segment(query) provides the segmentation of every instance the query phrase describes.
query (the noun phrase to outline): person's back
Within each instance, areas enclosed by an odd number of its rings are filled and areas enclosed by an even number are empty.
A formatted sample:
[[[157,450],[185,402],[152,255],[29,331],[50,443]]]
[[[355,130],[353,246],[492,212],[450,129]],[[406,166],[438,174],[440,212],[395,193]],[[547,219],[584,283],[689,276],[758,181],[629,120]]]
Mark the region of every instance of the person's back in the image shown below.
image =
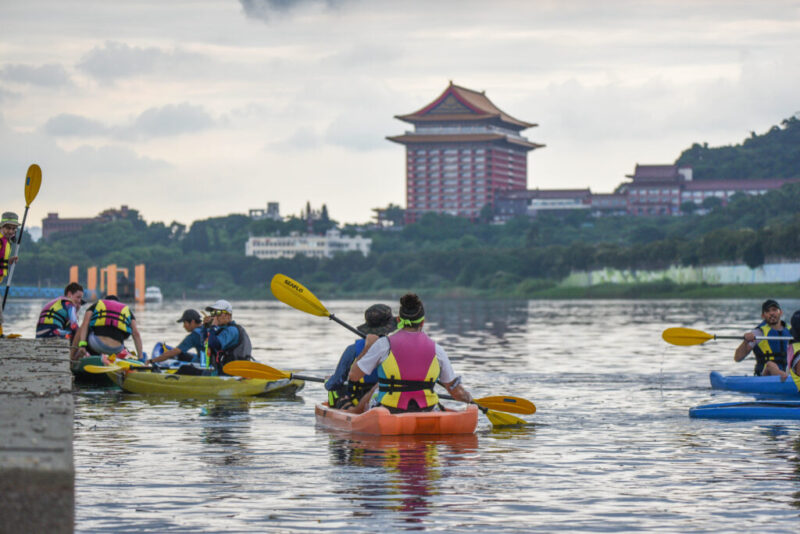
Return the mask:
[[[348,409],[357,405],[363,396],[370,391],[377,382],[377,369],[355,382],[348,382],[348,375],[354,362],[364,351],[366,344],[364,339],[360,339],[344,349],[333,375],[325,383],[325,387],[328,392],[328,401],[330,406],[339,409]],[[356,328],[365,335],[385,336],[396,330],[396,319],[393,315],[390,307],[383,304],[373,304],[364,311],[365,322]]]
[[[36,333],[37,338],[59,337],[65,339],[70,339],[75,336],[79,328],[78,311],[83,302],[83,287],[73,281],[65,287],[64,295],[50,301],[43,306],[37,322]]]

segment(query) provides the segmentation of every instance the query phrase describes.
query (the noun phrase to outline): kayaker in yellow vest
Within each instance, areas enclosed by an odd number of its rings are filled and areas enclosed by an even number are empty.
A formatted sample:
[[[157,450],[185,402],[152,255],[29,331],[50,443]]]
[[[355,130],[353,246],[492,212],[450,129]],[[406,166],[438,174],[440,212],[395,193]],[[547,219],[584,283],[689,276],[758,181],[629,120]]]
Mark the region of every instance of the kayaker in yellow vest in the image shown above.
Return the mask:
[[[792,370],[796,375],[800,376],[800,310],[796,310],[793,315],[790,322],[791,326],[791,330],[794,339],[789,344],[787,354],[787,371]]]
[[[375,370],[357,382],[349,382],[348,377],[351,368],[356,358],[365,352],[366,348],[365,339],[360,338],[355,342],[347,347],[341,356],[333,375],[326,380],[325,387],[328,392],[329,406],[339,409],[349,410],[358,405],[360,400],[368,393],[377,382],[378,376]],[[364,312],[365,322],[357,327],[359,331],[367,335],[386,336],[397,330],[397,319],[393,316],[391,308],[384,304],[373,304]]]
[[[734,360],[740,363],[752,350],[756,358],[754,374],[760,376],[778,375],[784,378],[786,377],[787,352],[789,339],[765,339],[757,340],[756,337],[779,338],[791,338],[791,333],[781,318],[783,313],[777,301],[768,298],[762,305],[762,322],[753,330],[743,335],[744,339],[734,352]]]
[[[2,283],[8,273],[9,267],[16,262],[18,258],[12,255],[12,249],[14,244],[17,228],[20,225],[17,214],[12,212],[5,212],[0,219],[0,283]],[[3,323],[3,311],[0,305],[0,337],[4,337],[2,325]]]
[[[71,349],[71,355],[73,359],[79,359],[89,354],[128,355],[123,342],[129,337],[133,337],[137,356],[142,354],[142,342],[133,312],[114,295],[109,295],[90,306],[86,311],[80,328],[73,341]]]
[[[367,407],[384,406],[394,413],[412,411],[430,411],[438,409],[438,397],[433,389],[438,380],[457,401],[470,402],[473,396],[461,385],[461,377],[456,376],[446,352],[423,332],[425,315],[423,303],[416,294],[408,293],[401,298],[398,325],[400,329],[389,337],[367,336],[367,351],[354,362],[348,377],[354,383],[378,368],[378,383],[373,390],[373,395],[369,403],[361,401],[357,413],[366,411]]]
[[[47,338],[58,337],[70,340],[75,336],[79,328],[78,310],[86,302],[83,300],[84,290],[82,286],[76,282],[72,282],[65,287],[63,296],[54,299],[45,304],[41,311],[37,323],[36,338]]]

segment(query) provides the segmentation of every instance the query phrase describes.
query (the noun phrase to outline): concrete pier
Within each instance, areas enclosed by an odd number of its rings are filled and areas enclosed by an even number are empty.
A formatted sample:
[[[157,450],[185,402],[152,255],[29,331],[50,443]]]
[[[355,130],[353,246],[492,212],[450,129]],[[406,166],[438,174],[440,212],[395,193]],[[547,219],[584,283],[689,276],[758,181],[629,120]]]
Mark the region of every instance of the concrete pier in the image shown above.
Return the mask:
[[[64,340],[4,339],[0,340],[0,533],[74,532],[74,471],[72,441],[73,424],[72,376],[70,371],[67,344]]]

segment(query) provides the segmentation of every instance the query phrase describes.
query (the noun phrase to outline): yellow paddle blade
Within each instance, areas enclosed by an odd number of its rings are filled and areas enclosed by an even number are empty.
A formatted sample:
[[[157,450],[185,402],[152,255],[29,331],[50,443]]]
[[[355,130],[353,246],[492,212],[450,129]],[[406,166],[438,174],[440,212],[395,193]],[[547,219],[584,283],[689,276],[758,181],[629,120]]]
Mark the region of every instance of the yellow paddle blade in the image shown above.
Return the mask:
[[[674,345],[683,346],[699,345],[704,343],[709,340],[714,339],[715,335],[698,330],[679,327],[665,329],[661,337],[667,342]]]
[[[124,369],[129,369],[132,367],[143,367],[144,365],[143,363],[135,360],[130,360],[119,358],[115,360],[114,364]]]
[[[537,411],[535,405],[531,402],[523,398],[508,396],[491,396],[472,400],[480,406],[489,409],[521,414],[533,414]]]
[[[494,427],[503,426],[511,426],[528,424],[527,422],[513,415],[506,413],[496,412],[488,409],[486,412],[487,417]]]
[[[116,365],[106,366],[90,365],[83,366],[83,370],[89,373],[98,374],[109,373],[119,371],[124,369]]]
[[[261,363],[249,361],[232,361],[223,367],[223,372],[230,375],[239,376],[250,378],[259,378],[269,380],[276,380],[293,377],[291,373],[277,369]]]
[[[9,339],[14,339],[22,337],[22,335],[20,334],[12,333],[14,334],[9,334],[5,337]]]
[[[273,294],[277,299],[294,308],[313,315],[327,317],[331,314],[314,295],[300,283],[282,274],[276,274],[271,281],[270,287]]]
[[[40,167],[36,164],[31,164],[27,172],[25,186],[25,191],[26,207],[29,207],[37,195],[41,186],[42,174]]]

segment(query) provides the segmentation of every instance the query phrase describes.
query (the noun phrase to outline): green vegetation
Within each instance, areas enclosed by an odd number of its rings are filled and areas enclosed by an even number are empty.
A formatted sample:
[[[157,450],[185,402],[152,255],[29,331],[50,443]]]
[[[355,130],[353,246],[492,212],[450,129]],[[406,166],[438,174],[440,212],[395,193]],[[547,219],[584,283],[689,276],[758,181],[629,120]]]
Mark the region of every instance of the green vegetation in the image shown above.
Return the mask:
[[[680,286],[666,282],[631,286],[617,285],[577,289],[558,288],[558,282],[571,272],[607,267],[622,269],[657,269],[677,265],[692,266],[729,263],[758,266],[770,259],[800,259],[800,182],[760,196],[737,195],[725,207],[709,204],[707,215],[698,215],[688,208],[682,217],[596,217],[580,212],[563,217],[540,216],[535,219],[519,218],[499,226],[449,216],[428,214],[417,223],[400,229],[384,230],[348,225],[341,229],[346,235],[359,232],[373,239],[372,254],[365,258],[359,253],[346,253],[330,259],[297,258],[276,260],[261,260],[243,255],[247,236],[307,231],[307,221],[295,217],[285,221],[253,220],[241,214],[195,221],[188,230],[183,224],[145,223],[133,209],[128,219],[88,226],[76,234],[59,234],[48,241],[27,244],[15,280],[22,284],[58,285],[65,283],[70,265],[79,264],[82,274],[88,266],[114,263],[129,268],[138,263],[146,263],[148,285],[159,285],[167,296],[252,298],[267,297],[266,283],[278,272],[294,277],[326,297],[396,295],[408,289],[445,296],[507,296],[534,298],[748,296],[755,286],[734,287]],[[772,141],[783,147],[788,135],[796,144],[785,152],[790,160],[799,149],[800,120],[784,120],[784,127],[746,141],[743,146],[688,151],[705,161],[744,149],[753,157],[768,158]],[[336,225],[324,210],[311,226],[318,234]],[[770,294],[785,296],[800,296],[797,284],[789,284]],[[397,206],[389,206],[389,213],[396,217]]]

